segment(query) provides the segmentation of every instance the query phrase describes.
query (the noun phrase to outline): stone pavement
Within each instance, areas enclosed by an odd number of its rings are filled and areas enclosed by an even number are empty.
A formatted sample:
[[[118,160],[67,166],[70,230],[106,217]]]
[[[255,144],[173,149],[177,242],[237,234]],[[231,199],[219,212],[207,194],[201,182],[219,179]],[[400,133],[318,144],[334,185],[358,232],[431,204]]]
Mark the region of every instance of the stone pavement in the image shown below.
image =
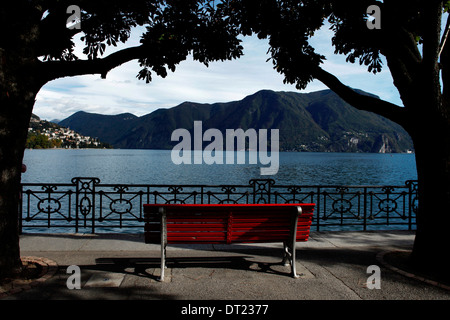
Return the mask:
[[[244,300],[258,302],[281,300],[299,301],[314,300],[450,300],[450,290],[411,275],[406,275],[391,268],[383,258],[385,252],[411,249],[415,232],[405,231],[384,231],[380,232],[312,232],[309,241],[297,243],[297,271],[300,275],[299,280],[289,277],[290,268],[279,264],[282,254],[282,244],[220,245],[185,245],[169,246],[167,250],[166,282],[158,282],[160,246],[144,244],[143,235],[117,234],[23,234],[20,243],[22,256],[41,261],[47,267],[42,281],[18,285],[15,289],[4,292],[2,300],[124,300],[231,301]],[[368,266],[380,267],[379,288],[368,288],[367,279],[376,275]],[[68,289],[72,285],[77,285],[75,274],[69,269],[72,265],[80,267],[80,289]],[[185,307],[192,305],[185,302]]]

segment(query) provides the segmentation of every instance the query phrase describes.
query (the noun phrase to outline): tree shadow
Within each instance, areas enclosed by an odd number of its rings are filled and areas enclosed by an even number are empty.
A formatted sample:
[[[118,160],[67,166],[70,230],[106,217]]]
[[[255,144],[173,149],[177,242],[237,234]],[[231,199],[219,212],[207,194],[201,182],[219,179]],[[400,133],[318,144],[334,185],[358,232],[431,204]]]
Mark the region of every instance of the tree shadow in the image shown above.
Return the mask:
[[[419,262],[414,259],[410,250],[404,251],[391,251],[384,254],[383,259],[393,270],[410,277],[413,275],[416,279],[420,279],[430,284],[441,286],[442,285],[446,286],[447,290],[450,289],[450,277],[448,270],[445,266],[434,266],[422,261]]]
[[[172,300],[178,300],[182,298],[176,294],[167,294],[162,288],[170,284],[160,282],[158,277],[160,268],[160,258],[124,257],[100,257],[95,260],[95,264],[77,266],[81,269],[80,279],[81,289],[69,289],[67,284],[72,274],[67,272],[69,265],[59,265],[57,270],[53,277],[35,287],[7,296],[4,300]],[[218,269],[237,270],[245,272],[258,272],[267,273],[289,277],[290,268],[286,267],[284,272],[276,269],[281,263],[256,262],[251,260],[255,257],[238,255],[240,256],[208,257],[201,256],[187,257],[171,257],[167,259],[167,267],[179,270],[196,269]],[[116,287],[86,286],[93,275],[107,276],[111,274],[120,274],[132,276],[132,285],[119,285]]]

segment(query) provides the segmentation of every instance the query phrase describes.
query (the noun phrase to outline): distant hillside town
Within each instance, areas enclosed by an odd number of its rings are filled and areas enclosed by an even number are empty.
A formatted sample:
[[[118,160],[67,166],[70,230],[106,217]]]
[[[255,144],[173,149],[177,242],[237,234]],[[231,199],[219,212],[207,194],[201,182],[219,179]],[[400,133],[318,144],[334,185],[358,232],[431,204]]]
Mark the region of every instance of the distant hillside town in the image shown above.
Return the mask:
[[[82,135],[68,128],[62,127],[55,123],[40,119],[39,117],[33,114],[30,123],[28,131],[28,136],[26,144],[26,148],[31,149],[61,148],[68,149],[95,148],[112,148],[110,144],[102,142],[97,138]]]

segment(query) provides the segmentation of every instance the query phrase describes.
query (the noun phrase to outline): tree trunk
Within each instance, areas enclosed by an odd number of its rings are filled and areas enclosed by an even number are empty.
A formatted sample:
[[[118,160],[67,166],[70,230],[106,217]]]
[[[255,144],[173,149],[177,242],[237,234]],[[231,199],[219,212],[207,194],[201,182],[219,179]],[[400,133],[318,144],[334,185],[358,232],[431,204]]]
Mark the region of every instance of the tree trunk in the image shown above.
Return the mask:
[[[0,49],[0,278],[13,274],[21,270],[18,224],[19,202],[22,163],[30,118],[36,95],[40,88],[30,68],[26,70],[9,67],[17,64],[17,56],[11,54],[7,55],[4,50]]]
[[[415,123],[415,129],[410,131],[415,147],[418,176],[419,206],[417,216],[417,230],[413,249],[412,258],[414,263],[435,273],[445,274],[448,270],[446,264],[450,242],[449,232],[450,224],[450,125],[442,116],[432,112],[432,108],[426,108],[430,111],[422,112],[419,123]]]
[[[19,199],[21,176],[21,169],[26,139],[32,104],[22,101],[22,105],[16,104],[13,108],[7,105],[12,101],[4,101],[13,99],[6,97],[2,97],[0,103],[2,107],[0,113],[0,217],[0,276],[4,276],[19,271],[21,266],[19,244],[18,219]]]

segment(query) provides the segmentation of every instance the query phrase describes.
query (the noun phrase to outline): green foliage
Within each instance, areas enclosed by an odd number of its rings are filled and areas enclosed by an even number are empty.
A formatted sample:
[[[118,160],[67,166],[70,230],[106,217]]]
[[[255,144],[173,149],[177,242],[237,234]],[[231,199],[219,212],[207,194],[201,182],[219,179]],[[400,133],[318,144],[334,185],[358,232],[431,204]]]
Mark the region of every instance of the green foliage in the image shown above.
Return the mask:
[[[450,8],[450,1],[448,1],[444,3],[444,12],[447,13],[449,12]]]
[[[52,146],[52,142],[50,141],[49,140],[47,136],[37,133],[30,133],[28,136],[26,144],[26,148],[38,149],[42,149],[51,148]]]

